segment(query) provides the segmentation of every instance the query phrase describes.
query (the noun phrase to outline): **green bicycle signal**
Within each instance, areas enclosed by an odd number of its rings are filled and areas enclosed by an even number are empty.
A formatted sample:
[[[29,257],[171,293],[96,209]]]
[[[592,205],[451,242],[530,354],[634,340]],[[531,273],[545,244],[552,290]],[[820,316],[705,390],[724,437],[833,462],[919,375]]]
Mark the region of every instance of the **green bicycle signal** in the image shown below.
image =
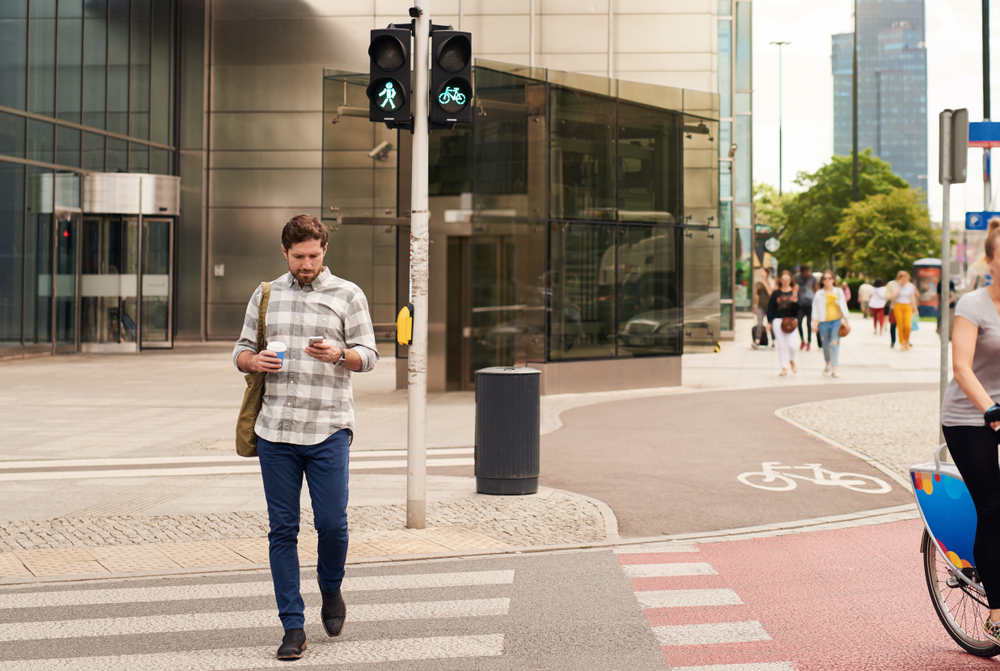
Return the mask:
[[[464,106],[466,102],[466,97],[460,90],[458,86],[453,87],[445,87],[445,89],[438,97],[438,101],[440,105],[445,106],[452,102],[460,106]]]

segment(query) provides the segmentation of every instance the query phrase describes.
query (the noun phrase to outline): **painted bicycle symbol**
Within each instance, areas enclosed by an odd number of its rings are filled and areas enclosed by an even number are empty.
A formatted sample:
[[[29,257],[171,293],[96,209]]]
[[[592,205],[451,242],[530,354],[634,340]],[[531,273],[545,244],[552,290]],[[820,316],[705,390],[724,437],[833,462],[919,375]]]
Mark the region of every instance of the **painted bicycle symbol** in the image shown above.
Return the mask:
[[[817,485],[840,486],[852,491],[876,494],[883,494],[891,491],[891,485],[876,477],[844,472],[835,472],[823,468],[817,463],[800,466],[785,466],[777,462],[762,462],[762,471],[741,473],[737,478],[742,483],[760,489],[774,491],[789,491],[796,488],[798,479],[811,482]],[[789,472],[793,470],[813,471],[811,476]]]
[[[459,87],[446,87],[444,91],[438,96],[438,100],[441,105],[445,105],[452,101],[459,105],[464,105],[466,101],[466,97],[459,89]]]

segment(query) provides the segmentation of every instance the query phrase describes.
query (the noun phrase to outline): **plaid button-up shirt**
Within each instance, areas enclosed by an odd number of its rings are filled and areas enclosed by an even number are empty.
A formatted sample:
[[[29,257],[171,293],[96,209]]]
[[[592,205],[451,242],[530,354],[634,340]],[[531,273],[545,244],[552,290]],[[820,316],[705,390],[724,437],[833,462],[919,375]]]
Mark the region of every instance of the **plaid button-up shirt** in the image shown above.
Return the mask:
[[[268,441],[306,445],[318,444],[340,429],[347,429],[354,435],[354,404],[350,369],[314,359],[304,352],[310,336],[322,336],[338,348],[350,348],[360,355],[362,362],[361,372],[371,371],[379,359],[366,297],[357,285],[332,275],[327,267],[312,282],[301,287],[290,272],[273,281],[266,317],[266,341],[282,341],[287,347],[282,370],[267,374],[263,404],[255,426],[256,434]],[[257,352],[256,333],[261,294],[259,285],[248,305],[242,332],[233,352],[234,364],[242,351]]]

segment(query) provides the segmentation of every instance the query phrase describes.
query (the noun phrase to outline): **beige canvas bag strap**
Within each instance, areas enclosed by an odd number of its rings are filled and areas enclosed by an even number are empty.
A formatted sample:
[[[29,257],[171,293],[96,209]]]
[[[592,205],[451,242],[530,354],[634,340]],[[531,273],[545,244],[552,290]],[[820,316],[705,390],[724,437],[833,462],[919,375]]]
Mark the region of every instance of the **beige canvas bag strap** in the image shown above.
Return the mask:
[[[261,282],[262,294],[258,312],[257,327],[257,352],[260,353],[266,346],[266,314],[269,302],[271,286],[271,282]]]

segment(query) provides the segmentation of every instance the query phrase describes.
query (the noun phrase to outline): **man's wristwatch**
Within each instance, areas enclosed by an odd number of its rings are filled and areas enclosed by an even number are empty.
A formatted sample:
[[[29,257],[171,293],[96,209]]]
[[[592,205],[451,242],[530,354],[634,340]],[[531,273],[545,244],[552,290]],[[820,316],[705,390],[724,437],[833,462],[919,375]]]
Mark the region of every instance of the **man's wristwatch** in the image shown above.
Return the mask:
[[[343,366],[346,361],[346,350],[343,348],[341,348],[341,355],[339,359],[333,364],[339,366]]]
[[[989,425],[993,422],[1000,421],[1000,404],[993,404],[984,414],[985,425]]]

